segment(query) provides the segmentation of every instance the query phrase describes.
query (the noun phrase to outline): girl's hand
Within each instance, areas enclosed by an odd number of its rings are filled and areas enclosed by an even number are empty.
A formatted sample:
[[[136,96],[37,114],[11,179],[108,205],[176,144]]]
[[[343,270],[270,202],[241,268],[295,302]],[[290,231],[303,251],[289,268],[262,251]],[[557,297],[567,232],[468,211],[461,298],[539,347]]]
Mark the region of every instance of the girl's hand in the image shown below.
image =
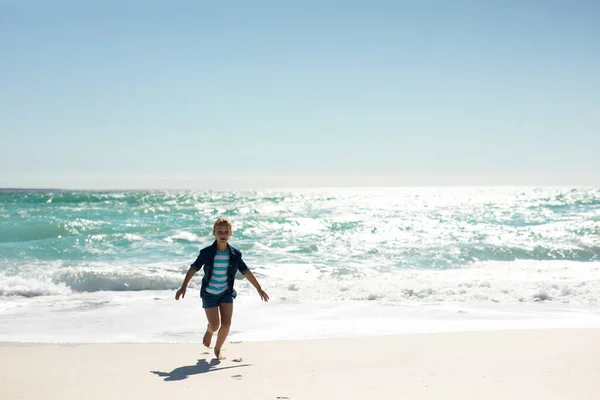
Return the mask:
[[[268,302],[269,298],[268,294],[263,290],[261,289],[257,289],[258,292],[260,296],[262,301]]]
[[[177,300],[179,300],[180,297],[184,298],[185,297],[186,289],[184,286],[177,291],[175,298]]]

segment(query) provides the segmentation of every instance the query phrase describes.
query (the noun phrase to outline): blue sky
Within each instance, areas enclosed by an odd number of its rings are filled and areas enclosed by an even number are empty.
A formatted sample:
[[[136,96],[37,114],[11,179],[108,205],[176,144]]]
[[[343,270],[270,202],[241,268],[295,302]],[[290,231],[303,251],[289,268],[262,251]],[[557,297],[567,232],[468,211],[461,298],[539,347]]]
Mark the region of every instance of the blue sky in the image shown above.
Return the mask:
[[[600,184],[600,3],[593,1],[341,1],[224,1],[121,2],[109,1],[0,1],[0,186],[95,188],[336,185],[539,184]]]

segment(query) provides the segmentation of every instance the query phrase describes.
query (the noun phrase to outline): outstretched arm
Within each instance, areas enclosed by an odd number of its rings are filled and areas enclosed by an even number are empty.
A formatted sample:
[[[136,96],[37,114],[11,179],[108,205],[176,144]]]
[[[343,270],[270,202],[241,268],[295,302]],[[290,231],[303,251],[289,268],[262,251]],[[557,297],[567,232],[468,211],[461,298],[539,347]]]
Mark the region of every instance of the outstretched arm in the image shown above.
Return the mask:
[[[247,271],[243,276],[255,287],[263,301],[268,301],[269,297],[267,293],[263,291],[259,283],[251,271]]]
[[[192,278],[196,272],[196,268],[190,267],[184,279],[184,281],[181,288],[177,291],[176,295],[175,297],[178,301],[180,297],[184,298],[186,292],[187,286],[189,282]]]

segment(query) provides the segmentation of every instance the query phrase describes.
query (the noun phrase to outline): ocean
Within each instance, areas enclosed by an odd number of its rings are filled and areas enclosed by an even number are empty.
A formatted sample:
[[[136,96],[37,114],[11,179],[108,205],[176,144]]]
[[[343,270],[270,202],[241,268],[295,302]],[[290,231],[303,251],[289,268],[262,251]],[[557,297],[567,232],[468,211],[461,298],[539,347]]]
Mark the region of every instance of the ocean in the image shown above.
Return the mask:
[[[600,327],[600,188],[472,187],[418,187],[412,188],[338,188],[225,191],[116,191],[0,190],[0,342],[175,342],[200,341],[206,324],[198,293],[201,273],[196,275],[183,300],[175,301],[174,295],[200,248],[212,244],[212,224],[218,217],[230,217],[234,231],[230,243],[242,250],[244,259],[272,300],[263,304],[251,285],[241,277],[235,281],[238,293],[230,339],[262,340],[463,330],[580,327]]]

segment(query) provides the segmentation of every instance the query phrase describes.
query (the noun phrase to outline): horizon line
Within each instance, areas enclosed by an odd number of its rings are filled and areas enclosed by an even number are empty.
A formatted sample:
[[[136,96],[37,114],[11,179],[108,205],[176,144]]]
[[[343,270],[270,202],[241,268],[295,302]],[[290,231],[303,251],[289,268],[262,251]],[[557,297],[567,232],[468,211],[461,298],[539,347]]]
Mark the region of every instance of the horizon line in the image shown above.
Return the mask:
[[[498,184],[400,184],[378,185],[311,185],[289,186],[253,186],[233,188],[215,187],[205,187],[201,188],[197,187],[149,187],[145,188],[109,187],[90,188],[48,187],[27,186],[19,187],[0,187],[0,192],[35,191],[140,191],[232,191],[265,190],[322,189],[352,189],[415,188],[531,188],[590,188],[599,189],[600,185],[586,184],[516,184],[500,183]]]

